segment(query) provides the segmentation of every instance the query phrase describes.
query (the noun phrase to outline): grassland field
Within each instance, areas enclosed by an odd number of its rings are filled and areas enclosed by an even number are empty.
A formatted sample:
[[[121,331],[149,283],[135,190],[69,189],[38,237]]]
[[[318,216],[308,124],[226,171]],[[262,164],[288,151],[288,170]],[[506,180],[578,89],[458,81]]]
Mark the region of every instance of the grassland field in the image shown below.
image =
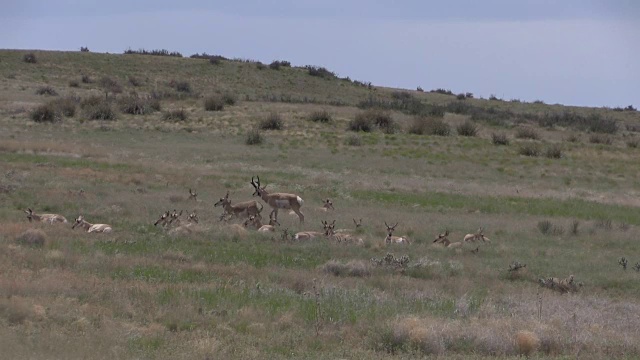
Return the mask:
[[[455,95],[361,85],[348,79],[315,77],[302,67],[260,68],[252,61],[224,60],[217,65],[203,59],[79,52],[34,51],[37,63],[24,62],[26,51],[0,50],[0,357],[18,359],[217,359],[442,358],[449,359],[516,358],[525,353],[533,358],[640,359],[640,272],[633,269],[640,260],[640,219],[639,112],[503,100],[457,99]],[[481,111],[510,114],[508,118],[478,120],[467,114],[447,111],[439,119],[452,128],[449,136],[410,134],[417,115],[402,108],[379,109],[394,120],[395,131],[354,132],[346,130],[367,101],[392,102],[401,94],[419,104],[444,107],[461,102]],[[233,203],[252,199],[251,177],[256,174],[269,191],[298,193],[304,200],[305,225],[284,210],[279,213],[279,231],[266,234],[237,227],[239,220],[219,221],[221,209],[212,206],[228,192]],[[617,124],[615,131],[603,134],[568,125],[541,126],[525,116],[568,113],[595,115]],[[339,228],[348,228],[365,241],[362,246],[317,239],[303,243],[281,238],[281,231],[322,230],[321,220],[336,221]],[[199,224],[177,229],[152,225],[164,211],[198,211]],[[452,242],[481,227],[492,243],[470,243],[455,249],[432,244],[437,234],[449,229]],[[68,98],[74,105],[74,116],[55,115],[52,121],[33,121],[38,106]],[[140,115],[127,114],[118,106],[124,98],[157,99],[161,109]],[[577,292],[563,293],[539,286],[538,278],[571,276],[582,285]],[[115,120],[92,120],[83,103],[92,96],[113,106]],[[247,145],[247,136],[269,113],[279,116],[282,130],[260,130],[263,143]],[[78,214],[91,222],[112,224],[114,231],[105,235],[70,229]],[[66,216],[68,224],[29,223],[25,209]],[[395,235],[407,235],[413,242],[406,246],[387,245],[385,222],[398,224]],[[525,146],[562,149],[560,158],[520,155]],[[236,100],[219,111],[205,111],[204,102],[211,97],[231,96]],[[390,254],[411,259],[405,266],[378,266],[371,260]],[[476,136],[459,136],[455,128],[469,121],[477,127]],[[322,110],[330,115],[329,122],[309,121],[309,115]],[[496,132],[507,136],[510,144],[498,147],[491,141]],[[534,129],[538,139],[517,138],[519,129]],[[104,77],[117,81],[119,90],[105,93]],[[168,119],[165,114],[178,109],[186,113],[186,120]],[[336,209],[325,213],[321,208],[323,199],[331,198]],[[43,86],[53,88],[58,95],[36,95]],[[527,265],[522,270],[507,271],[514,260]],[[189,187],[198,191],[198,201],[189,200]],[[364,219],[362,228],[354,230],[353,219]],[[593,136],[604,136],[610,143],[595,143]],[[188,91],[176,90],[179,82],[188,83]],[[622,256],[629,261],[626,270],[618,263]]]

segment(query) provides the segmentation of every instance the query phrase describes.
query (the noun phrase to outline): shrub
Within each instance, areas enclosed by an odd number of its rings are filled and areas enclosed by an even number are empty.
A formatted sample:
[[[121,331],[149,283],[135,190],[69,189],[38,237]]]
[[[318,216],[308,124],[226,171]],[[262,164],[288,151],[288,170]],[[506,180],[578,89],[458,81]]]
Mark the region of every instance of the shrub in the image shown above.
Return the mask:
[[[331,122],[332,118],[330,113],[325,110],[321,110],[323,111],[315,111],[309,114],[309,120],[313,121],[314,122],[326,123]]]
[[[89,48],[87,47],[81,47],[80,50],[82,52],[89,52]]]
[[[286,61],[274,61],[269,64],[269,68],[274,70],[278,70],[282,67],[290,67],[290,62]]]
[[[409,129],[409,133],[420,135],[430,135],[445,136],[449,136],[451,132],[450,126],[443,120],[439,118],[435,118],[420,116],[414,118],[413,122]]]
[[[57,96],[58,94],[55,90],[55,89],[50,86],[42,86],[36,90],[36,94],[39,95]]]
[[[206,111],[222,111],[224,108],[224,102],[221,96],[214,95],[206,98],[204,102],[204,107]]]
[[[540,150],[537,144],[529,143],[521,145],[521,146],[518,151],[520,155],[535,157],[539,156],[540,152]]]
[[[283,120],[281,116],[277,113],[275,112],[271,112],[268,116],[261,121],[259,125],[260,129],[265,130],[282,130],[283,128]]]
[[[268,67],[264,64],[260,62],[259,62],[255,64],[257,65],[256,66],[258,70],[263,70],[267,68]]]
[[[307,65],[306,68],[308,72],[309,75],[328,79],[335,78],[336,78],[336,74],[323,67],[319,67]]]
[[[625,110],[623,111],[630,111],[634,112],[637,111],[636,107],[635,109],[633,105],[629,105],[623,109]]]
[[[356,116],[352,122],[350,122],[349,129],[353,131],[362,131],[369,132],[373,130],[373,126],[378,126],[383,131],[388,134],[395,133],[398,127],[395,121],[388,112],[378,109],[370,109],[356,115]]]
[[[471,98],[475,98],[474,97],[473,93],[469,92],[468,91],[465,95],[466,95],[466,98],[473,99]]]
[[[617,132],[618,128],[617,121],[609,118],[604,118],[597,114],[593,114],[588,116],[585,121],[587,125],[587,129],[592,132],[608,134],[613,134]]]
[[[639,142],[640,142],[639,139],[635,138],[628,139],[626,143],[629,148],[638,148]]]
[[[495,145],[509,145],[510,142],[507,135],[504,133],[492,133],[492,143]]]
[[[579,142],[580,141],[580,137],[576,134],[574,133],[572,134],[571,134],[565,138],[565,141],[573,143]]]
[[[61,117],[59,112],[57,110],[51,103],[47,104],[41,105],[31,111],[30,116],[31,119],[36,122],[56,122],[61,121]]]
[[[46,234],[42,230],[36,229],[28,229],[16,238],[16,242],[21,245],[33,247],[43,247],[46,241]]]
[[[521,127],[516,130],[516,138],[523,139],[528,139],[537,140],[539,139],[539,135],[533,128],[527,127]]]
[[[108,93],[117,94],[122,92],[122,88],[120,84],[119,84],[117,80],[107,76],[104,76],[100,79],[99,84],[103,89],[108,98]]]
[[[93,82],[93,81],[89,75],[82,75],[81,79],[82,83],[88,84]]]
[[[438,88],[430,91],[432,93],[437,93],[447,95],[454,95],[452,91],[447,89]]]
[[[187,81],[181,81],[174,80],[170,81],[169,86],[179,92],[187,93],[191,93],[191,86],[189,82]]]
[[[474,137],[477,135],[478,131],[477,126],[472,122],[468,120],[463,123],[459,124],[456,128],[457,132],[460,136]]]
[[[416,91],[420,92],[424,92],[423,88],[419,86],[417,86]]]
[[[345,141],[345,144],[349,146],[360,146],[362,145],[362,141],[361,137],[355,134],[352,134],[347,137]]]
[[[69,117],[74,117],[76,110],[76,100],[70,97],[66,97],[64,98],[60,98],[52,101],[49,103],[63,115]]]
[[[494,101],[499,101],[502,99],[496,98],[498,97],[493,94],[492,93],[489,97],[489,100]]]
[[[227,105],[232,106],[236,104],[237,100],[236,96],[230,93],[226,93],[222,94],[222,100],[226,106]]]
[[[140,97],[135,94],[133,94],[127,97],[119,99],[120,110],[124,113],[135,115],[144,115],[152,113],[160,110],[160,101],[156,99],[150,98],[146,98]]]
[[[599,134],[591,134],[589,138],[590,143],[597,144],[610,145],[613,143],[613,139],[610,137],[605,135]]]
[[[541,100],[536,100],[532,103],[537,104],[545,104],[545,102]]]
[[[129,76],[128,79],[129,84],[134,87],[137,87],[142,85],[142,82],[137,78],[133,76]]]
[[[546,220],[538,222],[537,226],[540,232],[544,235],[560,235],[564,234],[564,228],[560,226],[557,226],[553,224],[549,221]]]
[[[165,112],[163,115],[163,119],[166,121],[172,121],[176,122],[181,121],[186,121],[188,118],[188,113],[183,109],[173,109],[175,110],[170,110]]]
[[[259,129],[251,129],[247,134],[245,139],[245,143],[248,145],[256,145],[261,144],[265,141]]]
[[[174,51],[175,52],[169,52],[168,50],[164,49],[154,50],[148,51],[144,49],[135,50],[129,49],[128,49],[123,52],[125,54],[150,55],[157,56],[161,56],[182,57],[182,54],[178,52]]]
[[[69,83],[69,87],[78,88],[80,86],[78,81],[76,80],[70,80]]]
[[[104,99],[100,97],[94,97],[84,101],[81,105],[85,117],[91,120],[114,120],[117,118],[116,113],[112,106],[111,101]]]
[[[223,60],[225,60],[225,58],[221,56],[215,55],[211,56],[210,56],[209,60],[210,64],[215,65],[221,65]]]
[[[23,61],[27,63],[37,63],[37,59],[34,53],[28,53],[23,56]]]
[[[458,100],[464,100],[466,99],[466,95],[463,93],[458,94],[456,97]]]
[[[545,151],[545,155],[547,158],[554,159],[558,159],[562,157],[562,147],[558,144],[553,144],[548,147],[547,147]]]
[[[345,264],[335,260],[329,260],[324,264],[322,268],[324,272],[337,276],[368,277],[371,273],[371,272],[367,263],[361,260],[353,260]]]

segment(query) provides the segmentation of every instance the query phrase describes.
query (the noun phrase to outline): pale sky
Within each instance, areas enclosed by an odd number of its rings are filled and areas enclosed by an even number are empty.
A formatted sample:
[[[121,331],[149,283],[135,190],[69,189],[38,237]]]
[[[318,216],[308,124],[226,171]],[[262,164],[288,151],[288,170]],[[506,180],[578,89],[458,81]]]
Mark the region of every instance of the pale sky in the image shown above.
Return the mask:
[[[77,50],[83,45],[95,52],[121,53],[126,49],[164,49],[181,52],[185,57],[197,52],[258,60],[267,63],[277,59],[288,60],[294,65],[316,65],[325,67],[340,75],[382,86],[412,89],[419,85],[426,90],[444,88],[457,92],[470,92],[485,98],[492,94],[507,99],[517,98],[524,101],[543,100],[548,103],[594,106],[640,106],[640,0],[454,0],[450,1],[272,0],[207,1],[127,0],[100,1],[90,0],[0,0],[0,48],[21,49]]]

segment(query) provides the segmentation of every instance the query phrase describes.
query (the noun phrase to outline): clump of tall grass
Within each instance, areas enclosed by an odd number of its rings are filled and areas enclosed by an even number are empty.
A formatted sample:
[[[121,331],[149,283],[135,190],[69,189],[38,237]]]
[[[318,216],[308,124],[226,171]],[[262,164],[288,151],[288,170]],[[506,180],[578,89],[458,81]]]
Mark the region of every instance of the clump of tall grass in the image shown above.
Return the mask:
[[[30,112],[30,117],[33,121],[38,122],[57,122],[62,120],[61,115],[56,107],[48,103],[49,104],[44,104],[37,107]]]
[[[595,134],[591,134],[589,138],[589,142],[593,144],[612,145],[613,141],[613,139],[607,135],[599,134],[593,133]]]
[[[353,135],[349,135],[345,140],[345,144],[349,146],[361,146],[363,142],[362,143],[362,138],[356,134],[351,134]]]
[[[258,145],[263,143],[264,139],[259,129],[256,128],[251,130],[247,132],[247,134],[245,138],[245,144],[250,145]]]
[[[180,109],[174,109],[167,111],[163,114],[163,119],[166,121],[175,121],[173,122],[185,121],[188,119],[188,115],[187,111],[182,108]]]
[[[521,145],[518,151],[519,154],[522,155],[532,157],[536,157],[540,155],[540,149],[538,145],[536,144],[531,143],[527,143]]]
[[[508,137],[506,133],[492,133],[492,143],[495,145],[502,145],[506,146],[510,144],[509,138]]]
[[[347,276],[356,277],[366,277],[370,276],[371,272],[368,264],[361,260],[352,260],[345,264],[336,260],[329,260],[323,265],[322,270],[327,273],[335,276],[339,276],[343,277]]]
[[[206,111],[220,111],[224,110],[224,105],[225,105],[224,101],[221,96],[215,95],[214,95],[207,97],[204,101],[204,107]]]
[[[544,235],[554,235],[558,236],[564,234],[565,231],[563,227],[559,225],[555,225],[549,221],[548,220],[545,220],[538,222],[537,226],[539,231]]]
[[[57,96],[58,94],[56,90],[52,87],[47,85],[48,86],[43,86],[38,88],[35,93],[38,95]]]
[[[173,80],[169,82],[169,86],[179,92],[190,94],[192,90],[191,85],[188,81],[180,80]]]
[[[309,114],[308,119],[311,121],[315,122],[326,123],[331,122],[332,118],[331,114],[327,111],[326,110],[323,110],[319,111],[315,111]]]
[[[42,230],[36,229],[28,229],[16,238],[16,242],[21,245],[25,246],[42,248],[45,244],[46,240],[46,234]]]
[[[521,139],[527,139],[536,140],[540,139],[540,135],[532,128],[528,127],[519,127],[516,131],[516,135],[515,133],[516,138]]]
[[[90,120],[115,120],[117,117],[116,113],[113,107],[112,102],[107,99],[97,96],[92,96],[82,100],[81,105],[82,110],[85,117]]]
[[[468,120],[456,126],[456,130],[458,134],[458,135],[468,137],[474,137],[478,134],[478,129],[476,125],[472,122]]]
[[[562,157],[562,147],[558,144],[553,144],[548,147],[547,147],[545,151],[545,155],[547,158],[554,159],[558,159]]]
[[[425,135],[448,136],[451,134],[451,127],[441,118],[421,116],[416,116],[418,117],[414,117],[412,125],[409,128],[409,133],[419,135]]]
[[[136,115],[144,115],[152,113],[160,110],[160,102],[158,99],[142,97],[135,94],[130,95],[119,99],[120,110],[124,113]]]
[[[259,128],[263,130],[282,130],[284,127],[284,122],[281,115],[276,112],[270,112],[264,119],[259,122]]]

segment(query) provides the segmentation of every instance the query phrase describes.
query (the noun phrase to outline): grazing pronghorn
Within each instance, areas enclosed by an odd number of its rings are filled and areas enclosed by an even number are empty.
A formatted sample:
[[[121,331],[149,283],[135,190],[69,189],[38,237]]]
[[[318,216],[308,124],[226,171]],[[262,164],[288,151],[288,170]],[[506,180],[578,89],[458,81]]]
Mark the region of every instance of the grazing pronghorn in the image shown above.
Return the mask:
[[[98,233],[109,233],[113,230],[111,226],[106,224],[92,224],[85,221],[83,216],[81,215],[75,219],[75,223],[72,227],[73,230],[77,225],[83,228],[89,233],[95,232]]]
[[[156,225],[160,224],[163,226],[165,226],[169,220],[171,215],[170,211],[166,211],[166,212],[162,214],[159,218],[154,224],[154,226],[158,226]]]
[[[388,235],[385,239],[385,244],[409,244],[410,242],[408,238],[404,236],[402,237],[394,236],[392,235],[398,223],[397,223],[393,226],[389,226],[385,221],[385,224],[387,228]]]
[[[290,209],[296,213],[300,219],[300,223],[304,223],[304,216],[300,209],[304,201],[300,196],[294,194],[282,193],[268,193],[265,189],[265,187],[261,187],[259,175],[256,182],[252,176],[251,183],[255,190],[252,196],[259,196],[273,209],[271,214],[274,214],[273,218],[277,221],[278,209]]]
[[[464,236],[463,241],[466,242],[471,242],[483,240],[481,241],[485,242],[491,242],[489,238],[484,235],[483,232],[485,230],[481,226],[475,234],[468,234]]]
[[[218,202],[214,204],[214,207],[223,206],[225,213],[231,216],[244,218],[253,215],[261,217],[260,213],[264,207],[260,203],[260,208],[258,208],[258,202],[254,200],[239,203],[232,205],[229,196],[229,192],[227,192],[224,198],[220,198]],[[223,213],[221,220],[225,217],[225,214]]]
[[[197,193],[196,191],[192,191],[191,187],[190,189],[189,187],[189,200],[193,200],[192,199],[197,202]]]
[[[262,224],[262,223],[260,218],[254,215],[252,215],[244,222],[244,226],[247,227],[252,224],[259,232],[275,232],[275,226],[281,224],[271,217],[268,225]]]
[[[334,222],[330,223],[326,221],[322,221],[325,231],[325,236],[329,239],[327,240],[335,241],[339,243],[351,243],[362,244],[364,243],[363,239],[353,236],[349,234],[337,233],[335,229],[335,220],[332,221]]]
[[[47,222],[52,224],[57,222],[62,223],[68,223],[67,219],[64,216],[56,214],[39,214],[41,215],[36,214],[29,208],[24,211],[27,215],[29,222],[34,220],[40,222]]]
[[[355,218],[353,218],[353,221],[355,225],[355,229],[357,230],[361,228],[362,226],[362,218],[358,219],[360,220],[358,221],[357,222]]]

